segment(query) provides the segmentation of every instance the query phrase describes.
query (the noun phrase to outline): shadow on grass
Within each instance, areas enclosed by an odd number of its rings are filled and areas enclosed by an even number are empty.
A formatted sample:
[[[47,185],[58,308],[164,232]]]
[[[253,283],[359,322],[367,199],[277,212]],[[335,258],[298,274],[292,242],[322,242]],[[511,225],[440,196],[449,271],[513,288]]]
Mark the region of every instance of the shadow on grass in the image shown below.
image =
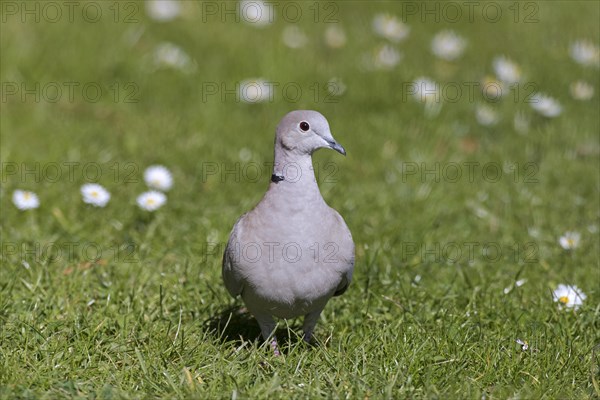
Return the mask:
[[[222,343],[234,342],[237,347],[247,342],[257,341],[263,344],[260,328],[252,314],[248,312],[246,308],[238,306],[231,306],[222,310],[204,322],[204,327]],[[280,320],[276,333],[278,344],[281,351],[285,353],[289,351],[290,346],[302,342],[301,331],[301,326],[294,320],[288,321],[295,323],[292,325],[288,325],[285,320]]]

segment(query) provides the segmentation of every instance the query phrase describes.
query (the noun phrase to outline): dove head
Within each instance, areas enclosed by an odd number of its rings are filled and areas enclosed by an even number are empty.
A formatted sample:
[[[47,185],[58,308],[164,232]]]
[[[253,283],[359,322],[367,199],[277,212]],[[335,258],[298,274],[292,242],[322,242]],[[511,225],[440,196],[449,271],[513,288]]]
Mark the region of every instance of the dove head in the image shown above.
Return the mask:
[[[300,154],[311,154],[319,148],[330,148],[346,156],[346,151],[340,144],[336,142],[331,133],[328,122],[324,116],[318,112],[307,110],[297,110],[289,113],[282,119],[277,128],[275,141],[276,145],[280,145],[284,150]]]

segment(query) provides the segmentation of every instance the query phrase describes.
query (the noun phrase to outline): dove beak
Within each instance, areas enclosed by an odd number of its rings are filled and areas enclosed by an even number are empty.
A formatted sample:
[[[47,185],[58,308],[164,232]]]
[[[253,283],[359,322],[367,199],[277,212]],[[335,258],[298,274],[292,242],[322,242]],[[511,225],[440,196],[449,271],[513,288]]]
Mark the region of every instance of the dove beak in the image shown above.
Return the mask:
[[[332,139],[325,139],[328,144],[329,148],[330,148],[336,151],[345,156],[346,156],[346,151],[343,146]]]

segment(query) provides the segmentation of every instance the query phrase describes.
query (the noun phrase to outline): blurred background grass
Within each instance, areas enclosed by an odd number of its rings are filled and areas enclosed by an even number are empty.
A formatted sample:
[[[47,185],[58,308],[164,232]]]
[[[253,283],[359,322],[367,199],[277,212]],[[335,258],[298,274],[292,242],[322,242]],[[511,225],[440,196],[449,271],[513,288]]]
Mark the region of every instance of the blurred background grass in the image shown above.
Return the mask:
[[[599,69],[576,64],[568,52],[575,40],[600,41],[598,2],[481,2],[471,23],[465,13],[457,22],[420,14],[427,7],[444,7],[444,2],[296,2],[303,15],[293,25],[276,9],[273,23],[258,27],[238,19],[239,3],[181,1],[179,16],[163,22],[150,18],[143,2],[79,2],[71,22],[64,2],[57,2],[64,15],[53,23],[44,18],[43,2],[3,2],[0,46],[2,183],[0,195],[3,249],[1,283],[2,396],[195,396],[267,396],[354,396],[463,395],[576,397],[594,394],[592,347],[598,343],[599,227]],[[291,349],[289,363],[264,369],[258,367],[267,354],[245,350],[234,354],[231,342],[221,342],[202,324],[231,304],[220,282],[220,250],[208,251],[206,243],[224,243],[236,218],[259,200],[267,186],[275,125],[287,111],[306,108],[321,111],[329,120],[334,136],[349,150],[347,159],[325,150],[314,154],[324,199],[344,216],[358,245],[355,285],[343,299],[330,303],[320,324],[320,337],[329,344],[319,350]],[[491,60],[504,54],[520,66],[523,77],[520,91],[489,105],[498,116],[498,123],[490,127],[476,123],[475,107],[486,102],[477,89],[473,101],[464,92],[457,102],[444,101],[439,115],[427,117],[423,105],[407,95],[407,84],[422,76],[464,88],[494,73]],[[151,164],[164,164],[173,172],[175,184],[164,207],[151,215],[136,208],[135,196],[145,190],[141,172]],[[466,162],[493,163],[504,168],[501,180],[489,183],[477,167],[473,183],[464,176],[456,182],[405,173],[406,164],[431,167]],[[81,168],[91,163],[103,169],[97,180],[113,195],[106,209],[96,209],[82,204],[78,187],[89,179]],[[441,61],[430,52],[430,42],[438,32],[450,28],[468,42],[463,55],[457,61]],[[260,77],[275,84],[272,101],[249,103],[221,89],[235,90],[240,81]],[[558,312],[550,291],[559,283],[577,284],[588,296],[580,312]],[[376,35],[372,28],[374,15],[390,13],[410,26],[410,35],[398,44]],[[552,119],[537,115],[526,101],[525,82],[559,100],[562,114]],[[14,189],[31,189],[40,196],[40,209],[20,213],[10,202]],[[451,263],[446,256],[407,252],[407,243],[426,250],[456,242],[463,252],[459,263]],[[254,164],[265,167],[258,182],[243,175],[205,175],[216,162],[219,171]],[[373,68],[371,58],[386,43],[403,56],[392,68]],[[156,62],[161,43],[176,45],[184,56],[183,68]],[[586,80],[597,92],[589,101],[577,101],[568,92],[575,80]],[[296,49],[286,46],[281,37],[291,24],[305,33],[306,45]],[[503,250],[497,259],[478,250],[468,258],[465,243],[498,243]],[[583,234],[579,248],[569,252],[558,246],[558,238],[571,229]],[[344,31],[347,43],[337,49],[327,45],[323,35],[334,25]],[[55,243],[63,250],[55,261],[29,251]],[[525,335],[536,340],[537,352],[521,353],[513,340]],[[57,182],[45,178],[43,167],[58,162],[63,171]],[[341,96],[329,96],[326,85],[334,77],[346,87]],[[502,9],[497,22],[489,22],[481,13],[485,6]],[[528,132],[518,132],[513,122],[517,112],[529,121]],[[88,243],[100,249],[98,264],[80,250]],[[81,92],[85,85],[103,88],[97,102]],[[96,22],[87,22],[81,11],[86,6],[103,14]],[[281,90],[286,84],[302,89],[296,103]],[[206,14],[207,6],[235,11],[225,16]],[[49,91],[54,82],[64,90],[57,102]],[[526,182],[526,163],[534,165],[534,183]],[[516,279],[527,279],[524,286],[504,295]],[[76,82],[73,100],[66,95],[68,82]],[[79,243],[78,251],[66,252],[64,243]],[[22,7],[39,8],[38,21]],[[79,163],[70,177],[65,162]],[[6,170],[7,163],[17,163],[17,175]],[[26,168],[39,168],[39,174],[21,175]],[[213,84],[220,88],[214,96],[205,91]],[[421,11],[407,16],[407,4]],[[21,84],[34,92],[24,95]]]

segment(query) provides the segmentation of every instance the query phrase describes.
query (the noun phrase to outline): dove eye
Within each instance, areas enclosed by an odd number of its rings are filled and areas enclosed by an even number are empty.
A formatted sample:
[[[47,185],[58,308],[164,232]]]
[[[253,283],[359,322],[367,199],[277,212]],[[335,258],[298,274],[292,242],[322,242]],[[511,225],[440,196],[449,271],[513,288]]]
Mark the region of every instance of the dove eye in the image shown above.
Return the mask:
[[[299,126],[300,126],[300,128],[303,132],[307,132],[310,128],[310,126],[306,121],[302,121]]]

